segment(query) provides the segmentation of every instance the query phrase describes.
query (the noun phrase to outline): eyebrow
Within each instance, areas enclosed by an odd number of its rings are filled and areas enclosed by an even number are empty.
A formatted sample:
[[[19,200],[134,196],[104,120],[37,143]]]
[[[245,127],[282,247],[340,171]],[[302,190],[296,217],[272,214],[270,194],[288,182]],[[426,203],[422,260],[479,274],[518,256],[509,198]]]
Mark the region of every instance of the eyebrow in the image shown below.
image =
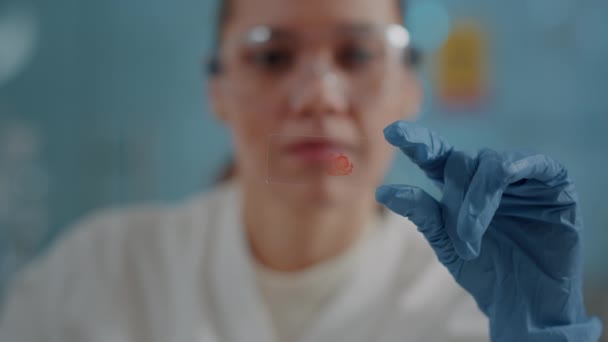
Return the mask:
[[[299,34],[298,33],[288,29],[278,27],[266,26],[261,25],[261,26],[254,27],[245,35],[243,40],[247,43],[262,43],[272,41],[289,41],[298,38]],[[336,26],[335,31],[350,35],[364,35],[372,33],[376,31],[378,25],[368,24],[345,24]]]

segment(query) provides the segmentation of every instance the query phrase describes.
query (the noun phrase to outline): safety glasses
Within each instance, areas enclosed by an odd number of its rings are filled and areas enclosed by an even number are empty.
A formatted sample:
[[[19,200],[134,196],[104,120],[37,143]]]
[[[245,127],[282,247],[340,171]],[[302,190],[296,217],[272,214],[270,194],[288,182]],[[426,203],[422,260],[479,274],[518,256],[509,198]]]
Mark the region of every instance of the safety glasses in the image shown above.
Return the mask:
[[[410,49],[410,35],[406,28],[400,25],[363,25],[338,27],[327,30],[311,28],[303,32],[298,32],[261,25],[252,28],[242,36],[226,40],[217,58],[221,71],[221,80],[235,99],[257,110],[263,110],[264,104],[281,99],[295,102],[306,92],[317,90],[321,87],[336,96],[343,96],[345,100],[364,103],[395,86],[399,80],[399,73],[407,66]]]

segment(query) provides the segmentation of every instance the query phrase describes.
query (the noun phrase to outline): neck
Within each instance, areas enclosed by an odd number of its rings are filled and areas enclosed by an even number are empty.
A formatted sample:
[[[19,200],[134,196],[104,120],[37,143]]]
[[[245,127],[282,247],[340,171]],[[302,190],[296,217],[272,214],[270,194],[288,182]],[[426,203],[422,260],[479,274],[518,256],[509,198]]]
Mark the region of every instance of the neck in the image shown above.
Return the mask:
[[[287,272],[302,270],[341,254],[355,243],[377,208],[372,196],[363,193],[359,196],[349,196],[348,204],[333,205],[329,204],[321,206],[313,201],[298,201],[303,203],[295,204],[287,200],[277,198],[271,194],[268,188],[244,185],[243,208],[244,220],[250,247],[255,258],[263,265],[271,269]]]

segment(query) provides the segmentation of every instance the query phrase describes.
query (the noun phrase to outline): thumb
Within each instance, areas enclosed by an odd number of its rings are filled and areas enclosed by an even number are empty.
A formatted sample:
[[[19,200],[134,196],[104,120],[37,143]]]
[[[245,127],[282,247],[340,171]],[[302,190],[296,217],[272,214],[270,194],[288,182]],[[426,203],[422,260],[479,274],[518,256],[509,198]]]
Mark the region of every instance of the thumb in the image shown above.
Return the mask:
[[[376,192],[376,200],[392,211],[400,215],[408,218],[415,224],[434,250],[440,262],[444,264],[448,268],[459,260],[451,240],[445,228],[440,204],[431,196],[423,190],[417,187],[404,185],[389,185],[379,187]]]

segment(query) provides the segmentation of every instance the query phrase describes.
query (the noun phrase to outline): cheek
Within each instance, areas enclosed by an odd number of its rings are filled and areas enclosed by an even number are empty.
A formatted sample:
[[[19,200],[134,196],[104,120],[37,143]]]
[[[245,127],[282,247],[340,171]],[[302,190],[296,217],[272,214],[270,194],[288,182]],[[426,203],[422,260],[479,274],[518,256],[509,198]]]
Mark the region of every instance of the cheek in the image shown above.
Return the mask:
[[[262,177],[266,169],[269,135],[276,131],[280,120],[271,118],[267,116],[248,112],[244,109],[237,108],[230,111],[227,122],[228,127],[231,133],[235,151],[236,162],[241,171],[243,176],[251,175],[257,177]]]
[[[390,82],[394,86],[386,87],[385,91],[372,102],[367,105],[367,108],[363,109],[361,119],[367,133],[371,135],[381,133],[384,128],[398,120],[409,120],[414,119],[418,112],[421,101],[421,95],[416,85],[416,81],[412,77],[414,76],[404,73],[395,75],[395,78]]]
[[[283,119],[280,114],[284,112],[281,109],[282,104],[278,100],[273,103],[262,106],[252,106],[240,101],[230,101],[226,111],[227,119],[227,123],[231,130],[235,132],[235,138],[242,140],[246,143],[255,143],[260,140],[264,140],[268,135],[277,131],[281,124]]]
[[[368,107],[362,114],[360,118],[360,123],[365,136],[373,137],[374,139],[383,138],[383,130],[388,126],[398,120],[403,120],[406,116],[406,111],[403,104],[403,100],[391,94],[384,94],[384,95]]]
[[[388,88],[384,95],[383,100],[386,105],[385,113],[381,114],[385,119],[385,123],[390,124],[398,120],[407,120],[414,119],[420,109],[422,98],[422,94],[416,77],[412,72],[403,70],[400,73],[395,73],[392,82],[393,86]]]
[[[370,107],[361,118],[362,129],[370,139],[367,158],[368,168],[372,181],[377,183],[382,181],[391,166],[396,154],[396,149],[386,141],[383,134],[383,130],[388,126],[398,120],[411,120],[416,114],[418,103],[418,95],[413,87],[402,84],[398,87],[396,87],[385,93]]]
[[[370,158],[370,166],[374,181],[377,182],[381,182],[385,176],[393,160],[395,155],[395,151],[386,141],[382,140],[378,140],[375,145],[373,149],[374,151]]]

